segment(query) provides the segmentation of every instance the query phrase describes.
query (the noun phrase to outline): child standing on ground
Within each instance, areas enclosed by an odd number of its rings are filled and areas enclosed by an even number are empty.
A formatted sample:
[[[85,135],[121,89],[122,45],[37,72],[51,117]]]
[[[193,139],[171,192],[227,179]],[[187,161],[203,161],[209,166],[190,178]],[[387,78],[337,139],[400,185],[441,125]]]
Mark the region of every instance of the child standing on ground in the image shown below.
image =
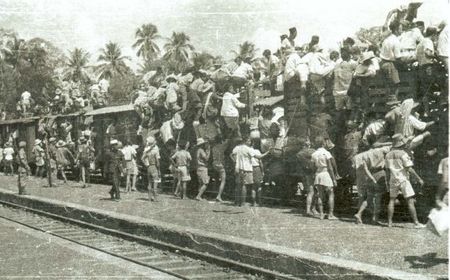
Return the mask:
[[[208,167],[207,169],[209,159],[210,157],[210,150],[209,143],[202,138],[198,138],[197,141],[197,148],[198,146],[197,153],[197,172],[199,184],[199,190],[198,194],[195,199],[199,201],[203,200],[202,196],[206,189],[210,179],[208,175]]]
[[[160,155],[158,146],[156,145],[156,141],[154,137],[150,136],[147,139],[147,143],[143,153],[142,160],[147,169],[148,181],[148,187],[149,201],[156,201],[157,191],[158,185],[161,181],[160,164]]]
[[[186,199],[187,197],[187,184],[191,179],[190,175],[189,174],[189,166],[192,159],[191,155],[189,153],[186,149],[188,143],[184,141],[180,141],[178,145],[179,146],[179,150],[175,152],[175,153],[171,158],[172,163],[175,167],[179,173],[179,178],[181,182],[181,184],[182,194],[181,199]]]

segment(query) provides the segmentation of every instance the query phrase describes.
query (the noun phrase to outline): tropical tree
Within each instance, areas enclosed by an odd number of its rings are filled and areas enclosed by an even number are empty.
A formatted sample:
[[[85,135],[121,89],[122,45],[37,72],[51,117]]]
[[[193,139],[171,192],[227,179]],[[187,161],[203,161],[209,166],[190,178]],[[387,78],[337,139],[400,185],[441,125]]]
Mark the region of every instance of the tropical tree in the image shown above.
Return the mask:
[[[70,55],[63,75],[65,79],[72,80],[76,82],[80,81],[85,82],[89,81],[89,76],[87,72],[89,66],[88,66],[90,54],[81,48],[76,48],[72,51],[70,51]]]
[[[101,62],[96,68],[98,72],[100,80],[101,78],[109,79],[117,74],[122,75],[128,70],[128,66],[125,63],[125,61],[130,59],[128,56],[123,56],[120,47],[117,43],[110,42],[105,45],[105,47],[100,50],[101,53],[98,58],[98,61]]]
[[[169,38],[167,43],[164,46],[165,52],[164,57],[168,62],[172,69],[169,69],[177,72],[181,72],[185,69],[190,66],[190,60],[194,47],[190,42],[190,37],[183,32],[173,32],[171,38]]]
[[[239,50],[237,51],[231,51],[236,55],[234,56],[239,57],[243,59],[245,58],[249,58],[253,59],[256,55],[256,53],[258,49],[256,48],[254,43],[247,41],[246,41],[239,45]]]
[[[194,53],[193,56],[192,60],[193,64],[196,69],[206,69],[212,66],[213,66],[215,57],[212,55],[206,52],[203,52],[199,53]]]
[[[158,30],[156,26],[152,24],[144,24],[139,28],[137,29],[135,34],[136,40],[132,47],[134,48],[138,48],[137,55],[138,57],[142,57],[145,61],[152,61],[157,57],[160,52],[159,46],[154,42],[162,37],[158,34]]]

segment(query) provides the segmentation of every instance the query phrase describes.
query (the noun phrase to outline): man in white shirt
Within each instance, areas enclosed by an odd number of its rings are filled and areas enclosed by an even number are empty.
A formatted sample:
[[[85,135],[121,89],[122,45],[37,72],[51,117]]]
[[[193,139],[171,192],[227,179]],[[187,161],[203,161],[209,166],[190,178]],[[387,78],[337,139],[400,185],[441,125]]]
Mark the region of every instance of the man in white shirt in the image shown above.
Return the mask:
[[[434,59],[435,55],[434,46],[433,42],[437,34],[436,28],[432,27],[428,27],[425,33],[424,39],[418,44],[416,53],[417,61],[419,66],[418,73],[418,97],[422,99],[424,108],[424,114],[427,115],[429,114],[429,102],[428,97],[433,94],[430,91],[429,93],[431,84],[435,81],[434,64]]]
[[[331,61],[322,51],[324,50],[318,45],[313,45],[313,52],[308,62],[310,74],[309,76],[311,87],[311,94],[320,97],[320,101],[323,105],[325,103],[324,94],[326,82],[333,70],[335,66],[335,62]]]
[[[392,33],[383,41],[380,51],[380,57],[382,60],[380,66],[382,72],[385,76],[388,88],[389,86],[390,95],[394,95],[398,98],[398,86],[400,82],[399,74],[395,64],[401,57],[401,46],[398,37],[401,34],[402,28],[399,22],[392,22],[389,26]]]
[[[440,23],[443,28],[442,27],[438,38],[437,45],[437,54],[443,63],[446,68],[446,69],[448,73],[448,47],[449,49],[448,40],[448,26],[444,23]]]
[[[284,92],[287,98],[300,96],[300,101],[303,106],[306,100],[305,99],[306,83],[308,80],[309,71],[308,64],[309,54],[301,57],[297,49],[296,51],[288,50],[287,52],[288,56],[284,71]]]
[[[401,52],[402,60],[409,62],[414,61],[416,58],[416,50],[417,46],[424,38],[423,34],[417,26],[413,26],[408,30],[402,33],[399,37],[399,39],[401,47]]]
[[[222,116],[226,124],[227,128],[231,130],[231,133],[235,132],[238,136],[240,134],[239,123],[239,113],[238,109],[246,107],[246,105],[238,100],[238,96],[234,95],[234,86],[230,83],[226,83],[224,88],[227,89],[222,98],[221,116]]]
[[[136,190],[135,186],[136,184],[137,170],[136,155],[137,153],[135,147],[133,147],[129,141],[126,141],[125,147],[121,149],[122,154],[123,153],[126,166],[126,190],[125,192],[135,191]]]
[[[251,62],[251,58],[247,58],[243,61],[242,61],[232,74],[232,78],[235,88],[240,87],[238,88],[245,86],[248,80],[252,80],[253,78],[253,68],[250,64]]]

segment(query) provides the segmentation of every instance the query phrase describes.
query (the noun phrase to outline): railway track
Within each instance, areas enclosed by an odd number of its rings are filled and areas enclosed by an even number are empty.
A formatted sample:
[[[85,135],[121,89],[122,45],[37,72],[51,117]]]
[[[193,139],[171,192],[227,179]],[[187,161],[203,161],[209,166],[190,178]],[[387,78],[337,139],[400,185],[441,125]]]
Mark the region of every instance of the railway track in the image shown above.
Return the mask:
[[[286,275],[221,258],[160,242],[98,226],[29,208],[8,202],[0,201],[0,218],[11,221],[36,230],[64,239],[82,246],[88,247],[142,266],[163,272],[181,279],[278,279],[300,279],[289,275]]]

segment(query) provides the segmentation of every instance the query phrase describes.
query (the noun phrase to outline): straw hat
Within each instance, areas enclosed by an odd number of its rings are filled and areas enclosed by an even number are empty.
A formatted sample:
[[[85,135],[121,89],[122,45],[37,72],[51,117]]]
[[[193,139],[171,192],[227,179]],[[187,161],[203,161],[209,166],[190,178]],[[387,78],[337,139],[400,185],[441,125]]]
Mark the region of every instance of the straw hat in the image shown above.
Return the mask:
[[[372,52],[374,51],[367,51],[369,52],[364,52],[361,57],[360,59],[360,63],[362,63],[366,61],[375,57],[374,53]]]
[[[118,140],[114,139],[113,138],[110,142],[110,145],[117,145],[119,143]]]
[[[43,142],[39,139],[36,139],[35,141],[35,145],[39,145]]]
[[[171,74],[167,76],[165,80],[168,82],[172,79],[173,80],[176,82],[178,81],[178,76],[174,75],[175,74]]]
[[[390,106],[400,104],[400,100],[399,102],[397,98],[395,95],[390,95],[387,100],[386,105]]]
[[[183,129],[184,125],[184,122],[181,117],[179,113],[175,113],[171,121],[172,124],[174,129],[179,130]]]
[[[83,136],[82,135],[79,139],[80,142],[82,143],[87,141],[87,139]]]
[[[155,138],[153,136],[149,136],[149,138],[148,136],[146,140],[147,144],[148,145],[154,145],[156,142]]]
[[[206,141],[202,138],[197,138],[197,146],[200,146],[207,143],[207,141]]]
[[[52,143],[56,141],[57,139],[54,137],[50,137],[49,139],[49,143]]]
[[[59,140],[56,144],[56,146],[57,148],[62,147],[63,147],[67,144],[62,140]]]
[[[19,148],[26,147],[26,142],[24,141],[20,141],[19,144]]]

